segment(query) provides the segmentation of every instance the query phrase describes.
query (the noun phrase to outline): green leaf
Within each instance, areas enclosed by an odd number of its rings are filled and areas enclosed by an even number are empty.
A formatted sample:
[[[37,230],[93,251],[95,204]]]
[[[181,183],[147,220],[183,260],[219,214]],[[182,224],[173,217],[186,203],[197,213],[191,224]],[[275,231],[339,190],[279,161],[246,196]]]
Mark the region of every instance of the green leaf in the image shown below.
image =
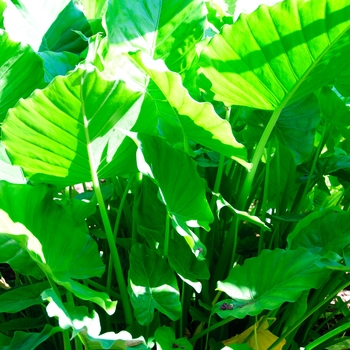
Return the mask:
[[[210,273],[206,262],[197,260],[195,256],[189,248],[185,241],[179,236],[175,236],[175,239],[170,239],[169,246],[168,259],[170,265],[181,278],[183,280],[194,288],[197,293],[201,293],[202,285],[198,280],[208,280],[210,276]]]
[[[247,212],[238,210],[233,207],[223,198],[221,194],[219,194],[213,193],[213,196],[217,197],[216,202],[217,207],[217,211],[218,217],[220,211],[223,207],[227,207],[230,211],[237,215],[240,219],[240,220],[249,222],[261,228],[265,231],[271,231],[271,229],[263,222],[256,216],[251,215]]]
[[[289,234],[287,239],[288,243],[288,249],[296,249],[300,247],[305,248],[314,254],[317,254],[322,256],[329,252],[331,252],[342,255],[344,247],[349,243],[350,228],[348,224],[350,217],[350,213],[341,211],[337,208],[332,208],[327,210],[313,213],[304,218],[298,223],[293,232]]]
[[[19,0],[14,3],[8,1],[7,7],[4,13],[4,25],[6,30],[14,40],[23,42],[28,44],[36,51],[70,51],[74,53],[79,53],[85,49],[87,45],[74,30],[82,32],[88,37],[91,33],[91,29],[83,13],[76,8],[72,1],[68,0],[58,0],[53,3],[43,0],[33,2],[29,2],[25,0]]]
[[[20,167],[12,165],[7,155],[4,147],[0,139],[0,180],[5,180],[9,182],[14,183],[22,184],[26,183],[23,173]]]
[[[254,12],[248,15],[241,15],[236,23],[224,27],[219,35],[215,36],[201,53],[200,60],[201,70],[212,83],[212,90],[215,94],[215,99],[222,101],[229,105],[242,105],[261,109],[274,110],[305,97],[317,89],[332,82],[344,69],[348,63],[347,59],[350,53],[349,29],[350,23],[349,8],[347,0],[329,0],[321,3],[316,0],[307,1],[301,0],[287,0],[270,7],[262,6]]]
[[[53,79],[53,78],[59,75],[66,75],[68,71],[73,70],[79,62],[80,58],[76,55],[68,52],[58,52],[46,51],[44,52],[39,52],[38,55],[42,58],[44,62],[45,78],[45,82],[50,83]]]
[[[51,336],[58,332],[62,331],[61,327],[53,327],[49,325],[45,325],[44,329],[40,333],[22,332],[19,331],[15,332],[14,336],[11,341],[11,343],[7,346],[2,347],[2,350],[16,350],[20,349],[27,350],[32,350],[34,349],[46,340]]]
[[[176,348],[184,349],[188,350],[193,349],[192,345],[190,343],[187,338],[181,338],[177,339],[176,340],[174,331],[171,327],[161,326],[163,327],[157,329],[154,336],[156,341],[157,346],[157,350],[170,350]]]
[[[135,154],[135,147],[129,139],[124,144],[125,133],[119,130],[130,130],[137,118],[141,102],[140,93],[136,93],[128,89],[122,81],[107,81],[103,79],[96,69],[89,72],[79,69],[67,77],[56,77],[46,89],[36,91],[28,100],[22,100],[9,113],[3,126],[3,142],[13,163],[22,167],[26,175],[30,177],[33,182],[44,182],[54,184],[61,187],[91,181],[91,166],[96,169],[100,178],[124,174],[134,170],[130,165]]]
[[[236,141],[232,133],[231,126],[227,121],[220,118],[215,112],[213,106],[209,103],[200,103],[192,99],[185,88],[182,86],[181,79],[179,75],[168,70],[162,61],[154,61],[149,57],[143,54],[140,51],[129,56],[148,74],[164,95],[167,101],[166,103],[162,102],[161,96],[156,95],[150,91],[151,97],[153,97],[158,108],[161,111],[160,116],[162,122],[161,127],[166,137],[171,137],[171,134],[176,135],[181,135],[184,140],[178,140],[184,142],[186,150],[187,138],[234,159],[249,169],[250,165],[246,162],[247,156],[246,150],[244,146]]]
[[[92,300],[110,313],[114,313],[116,303],[111,301],[107,294],[96,292],[71,279],[84,279],[96,276],[101,276],[105,268],[100,258],[96,242],[89,236],[85,220],[78,222],[68,215],[66,211],[52,200],[53,190],[41,185],[34,187],[26,185],[17,185],[0,182],[0,239],[5,238],[18,252],[22,259],[16,263],[22,263],[21,272],[25,274],[33,274],[30,266],[34,263],[57,283],[65,287],[84,300]],[[8,244],[1,246],[1,250],[6,252]],[[11,258],[7,260],[5,252],[5,262],[12,264]],[[35,271],[34,277],[40,277],[39,273]],[[1,252],[1,259],[4,259]]]
[[[164,261],[160,256],[141,244],[134,244],[130,254],[130,266],[128,280],[129,280],[128,289],[132,304],[135,311],[135,316],[138,322],[142,325],[148,325],[152,321],[155,308],[175,322],[181,315],[181,305],[179,297],[179,292],[175,276],[165,259]]]
[[[86,330],[83,329],[80,333],[80,336],[84,339],[84,343],[87,349],[105,349],[124,350],[128,350],[149,349],[144,346],[144,338],[140,337],[135,339],[133,339],[129,332],[123,331],[116,333],[112,332],[108,332],[99,336],[94,337],[87,334]]]
[[[104,11],[107,0],[82,0],[84,11],[85,14],[88,19],[94,19],[101,18]]]
[[[42,304],[42,300],[40,295],[48,286],[47,282],[36,283],[36,284],[20,286],[20,287],[13,288],[0,295],[0,311],[8,313],[16,313],[25,309],[33,305],[37,305]]]
[[[349,81],[350,77],[350,69],[346,69],[337,77],[334,84],[336,88],[342,95],[347,97],[350,96],[350,85]]]
[[[6,4],[5,0],[0,0],[0,29],[4,29],[4,19],[3,15],[4,11],[6,8]]]
[[[87,307],[83,306],[75,306],[74,303],[65,303],[64,305],[60,299],[52,289],[47,289],[41,293],[41,299],[49,302],[46,308],[47,313],[49,317],[57,317],[58,319],[59,326],[63,329],[73,328],[73,337],[75,337],[81,329],[85,328],[88,334],[92,336],[98,336],[101,330],[100,322],[99,317],[96,311],[94,309],[91,315],[89,313]]]
[[[133,217],[137,227],[138,233],[144,236],[151,247],[163,246],[164,242],[165,223],[168,214],[165,206],[158,197],[158,188],[149,177],[143,177],[141,185],[139,197],[136,200],[133,207]]]
[[[220,317],[225,318],[232,316],[239,318],[243,318],[247,315],[254,316],[259,314],[264,310],[273,310],[278,308],[285,302],[293,302],[297,300],[303,291],[313,288],[318,288],[324,281],[328,274],[327,272],[317,267],[314,263],[319,259],[319,255],[315,255],[300,247],[299,249],[286,251],[281,249],[269,250],[263,250],[259,257],[246,259],[243,265],[232,268],[227,279],[223,281],[218,281],[218,290],[222,291],[229,295],[233,300],[223,301],[216,304],[213,309]]]
[[[19,330],[26,330],[30,328],[39,328],[43,326],[42,321],[40,318],[34,318],[27,317],[23,318],[16,318],[6,322],[2,322],[0,325],[0,332],[8,333],[12,331]]]
[[[0,77],[1,75],[0,86],[1,93],[0,100],[0,122],[2,122],[9,108],[13,107],[19,99],[28,97],[36,88],[40,88],[44,86],[44,73],[42,60],[35,54],[29,46],[14,42],[10,40],[7,33],[0,29],[0,45],[1,49],[0,66]]]
[[[201,179],[196,169],[196,163],[185,153],[171,147],[161,138],[139,133],[137,137],[140,142],[137,158],[139,170],[151,177],[160,189],[162,199],[166,206],[168,212],[171,216],[176,228],[180,234],[188,238],[190,247],[195,251],[198,247],[198,238],[189,230],[187,226],[194,227],[202,227],[209,231],[209,225],[214,219],[205,195],[205,187],[204,180]]]
[[[335,92],[328,87],[323,87],[318,95],[319,102],[321,111],[327,122],[333,126],[338,130],[345,136],[350,136],[349,126],[350,122],[350,112],[344,101],[339,98]]]
[[[276,136],[280,144],[290,149],[294,156],[294,160],[296,164],[301,164],[309,157],[313,149],[316,129],[320,121],[320,114],[318,101],[315,95],[313,94],[304,99],[300,100],[284,108],[279,116],[272,134]],[[247,129],[244,132],[244,138],[251,141],[259,141],[263,133],[264,129],[268,123],[271,116],[271,112],[259,110],[254,110],[244,116],[243,119],[248,125]]]

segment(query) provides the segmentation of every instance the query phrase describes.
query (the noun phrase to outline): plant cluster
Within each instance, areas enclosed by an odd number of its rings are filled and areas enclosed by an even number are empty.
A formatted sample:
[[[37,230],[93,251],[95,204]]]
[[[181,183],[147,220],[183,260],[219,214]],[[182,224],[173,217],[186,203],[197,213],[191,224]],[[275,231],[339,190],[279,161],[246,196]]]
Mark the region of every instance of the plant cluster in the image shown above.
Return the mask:
[[[350,284],[350,211],[350,114],[348,104],[350,93],[350,4],[348,0],[286,0],[269,7],[263,4],[251,13],[237,16],[236,0],[125,1],[83,0],[78,4],[68,0],[0,0],[0,128],[0,349],[7,349],[188,349],[333,349],[349,347],[350,315],[346,301],[336,296]]]

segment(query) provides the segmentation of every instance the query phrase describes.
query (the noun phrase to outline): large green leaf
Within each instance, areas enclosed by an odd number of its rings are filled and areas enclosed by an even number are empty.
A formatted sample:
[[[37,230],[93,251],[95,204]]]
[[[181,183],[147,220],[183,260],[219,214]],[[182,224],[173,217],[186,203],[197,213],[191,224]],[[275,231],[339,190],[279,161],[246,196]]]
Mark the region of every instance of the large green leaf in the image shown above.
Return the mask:
[[[130,130],[137,118],[141,102],[140,93],[136,93],[128,89],[122,81],[107,81],[103,79],[97,70],[88,71],[79,69],[67,77],[57,77],[45,90],[37,90],[28,100],[21,100],[17,106],[10,111],[3,125],[3,142],[13,163],[22,166],[27,176],[31,176],[33,181],[50,183],[63,186],[90,181],[92,167],[101,178],[119,174],[123,174],[134,171],[131,160],[135,153],[135,145],[128,139],[124,144],[125,133],[118,129]]]
[[[322,256],[330,252],[342,255],[344,248],[348,245],[349,241],[350,228],[349,225],[350,213],[341,211],[335,207],[327,210],[319,212],[315,212],[309,215],[300,221],[291,234],[287,237],[288,245],[288,249],[297,249],[299,246],[305,248],[314,254],[317,254]]]
[[[32,50],[29,46],[11,41],[7,33],[0,29],[0,46],[1,50],[0,63],[0,88],[1,92],[0,101],[0,122],[2,122],[9,108],[13,107],[19,99],[28,97],[36,88],[40,88],[44,86],[44,75],[43,62]]]
[[[138,244],[134,244],[131,251],[130,257],[129,282],[128,289],[132,304],[135,311],[135,316],[138,322],[142,325],[148,325],[152,321],[154,314],[154,309],[158,310],[174,321],[178,319],[181,315],[181,305],[179,297],[179,292],[176,279],[174,273],[169,266],[166,260],[162,259],[160,256],[143,245]]]
[[[320,257],[309,252],[303,248],[286,251],[281,249],[269,250],[264,250],[258,257],[247,259],[242,266],[237,266],[232,268],[226,280],[218,282],[218,290],[222,291],[230,296],[232,300],[225,300],[218,303],[213,307],[214,311],[224,318],[231,316],[242,318],[248,315],[254,316],[259,314],[264,310],[273,310],[278,308],[285,302],[293,302],[298,299],[303,291],[319,287],[328,275],[327,271],[322,270],[314,264]]]
[[[144,173],[150,176],[158,186],[163,200],[178,232],[187,238],[189,245],[194,251],[199,248],[203,249],[199,242],[197,237],[186,226],[197,227],[201,226],[209,231],[209,225],[214,219],[205,195],[205,187],[204,180],[201,179],[196,169],[196,163],[185,153],[171,147],[161,138],[139,133],[137,139],[141,142],[137,158],[139,170]]]
[[[236,141],[232,133],[231,126],[227,121],[220,118],[215,112],[213,106],[209,103],[200,103],[191,98],[187,90],[182,86],[181,79],[179,75],[168,70],[162,61],[155,61],[140,51],[131,55],[132,59],[148,74],[158,89],[148,87],[148,93],[154,101],[159,112],[160,122],[160,127],[166,138],[172,141],[172,143],[183,142],[186,150],[187,144],[187,138],[234,159],[249,169],[249,165],[246,161],[247,155],[245,147]]]
[[[350,24],[350,7],[347,0],[328,0],[320,2],[316,0],[307,1],[301,0],[288,0],[270,7],[262,6],[250,15],[241,15],[236,23],[224,27],[219,35],[215,36],[201,53],[200,60],[201,70],[212,83],[211,89],[215,94],[215,99],[222,101],[229,105],[242,105],[261,109],[274,110],[308,95],[319,87],[329,84],[347,65],[350,52],[349,28]]]
[[[32,1],[24,0],[19,0],[15,2],[7,2],[7,7],[4,13],[4,25],[6,30],[14,40],[20,41],[28,44],[36,51],[61,51],[82,52],[88,44],[73,30],[80,31],[88,37],[91,33],[91,28],[82,12],[77,9],[71,0],[59,0],[54,2],[50,2],[45,0]]]
[[[27,268],[34,262],[46,275],[51,277],[55,282],[64,286],[82,299],[94,301],[111,313],[115,311],[115,305],[105,293],[98,293],[71,279],[84,279],[95,276],[101,276],[105,268],[100,258],[96,242],[89,236],[85,220],[78,222],[68,215],[66,211],[52,200],[53,191],[47,187],[42,185],[34,187],[27,185],[14,185],[1,181],[0,186],[0,237],[9,240],[5,246],[2,241],[0,258],[2,262],[12,262],[6,259],[6,253],[9,243],[16,247],[20,256],[24,251],[28,261],[22,261],[21,272],[25,274],[32,274],[30,269],[27,273]]]

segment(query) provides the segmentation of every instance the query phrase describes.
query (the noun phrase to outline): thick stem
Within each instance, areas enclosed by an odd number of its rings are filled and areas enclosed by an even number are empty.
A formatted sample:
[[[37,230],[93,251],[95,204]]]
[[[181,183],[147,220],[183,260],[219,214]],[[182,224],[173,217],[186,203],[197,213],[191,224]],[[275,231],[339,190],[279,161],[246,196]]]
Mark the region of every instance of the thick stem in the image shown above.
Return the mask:
[[[258,144],[255,150],[252,160],[252,168],[246,177],[239,199],[237,209],[244,210],[253,182],[257,169],[267,143],[275,125],[277,121],[284,106],[282,103],[273,113],[268,123]]]

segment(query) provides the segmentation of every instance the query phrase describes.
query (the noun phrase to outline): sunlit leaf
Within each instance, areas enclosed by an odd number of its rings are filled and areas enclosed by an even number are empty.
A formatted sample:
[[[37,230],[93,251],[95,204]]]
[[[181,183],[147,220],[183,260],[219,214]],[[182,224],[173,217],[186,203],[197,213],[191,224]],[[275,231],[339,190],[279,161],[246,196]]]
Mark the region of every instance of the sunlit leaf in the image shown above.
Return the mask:
[[[246,259],[242,266],[236,266],[230,270],[228,278],[223,281],[218,281],[218,290],[223,291],[233,299],[230,301],[222,301],[216,304],[213,309],[220,317],[225,318],[232,316],[239,318],[244,318],[247,314],[252,316],[260,314],[264,310],[273,310],[278,308],[285,302],[295,302],[303,291],[319,287],[328,275],[328,272],[319,268],[314,264],[320,257],[309,252],[304,248],[299,249],[286,251],[281,249],[269,250],[264,250],[258,257]]]

